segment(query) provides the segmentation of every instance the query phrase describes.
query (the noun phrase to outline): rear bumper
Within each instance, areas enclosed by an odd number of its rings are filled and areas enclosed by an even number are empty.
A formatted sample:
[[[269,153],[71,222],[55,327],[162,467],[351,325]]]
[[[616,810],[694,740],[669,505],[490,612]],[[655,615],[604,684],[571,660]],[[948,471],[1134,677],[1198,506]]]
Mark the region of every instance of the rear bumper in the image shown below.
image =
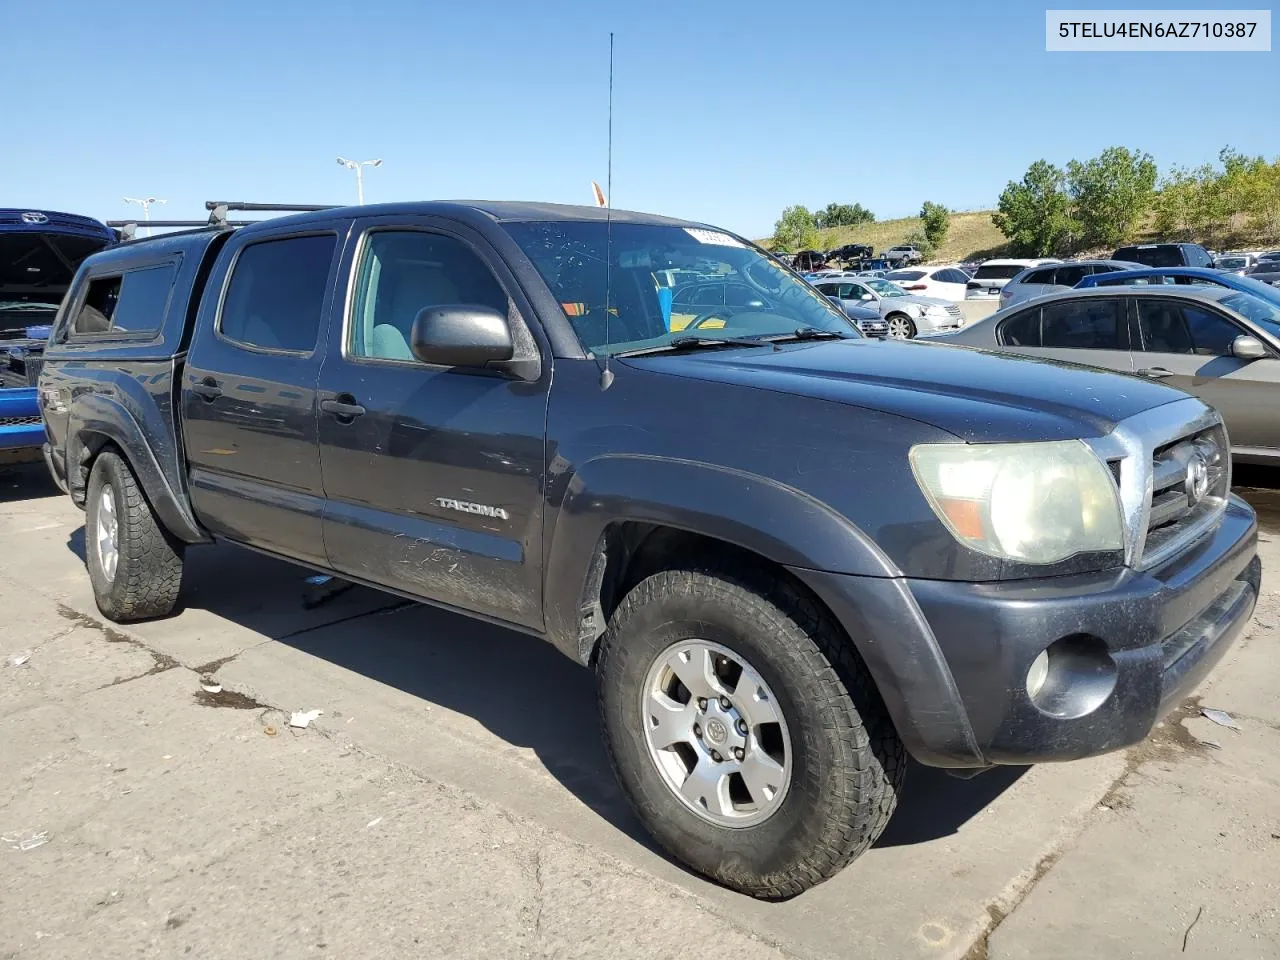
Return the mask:
[[[1257,599],[1261,575],[1254,511],[1234,497],[1218,527],[1193,547],[1156,569],[993,583],[874,579],[795,571],[825,599],[857,643],[908,748],[921,762],[935,766],[962,767],[1068,760],[1119,749],[1142,740],[1163,715],[1193,690],[1246,627]],[[1055,650],[1089,650],[1089,658],[1051,656],[1051,681],[1045,685],[1063,694],[1053,703],[1031,699],[1026,678],[1035,658],[1056,642]]]
[[[37,399],[37,390],[33,387],[0,389],[0,450],[39,448],[47,439]]]

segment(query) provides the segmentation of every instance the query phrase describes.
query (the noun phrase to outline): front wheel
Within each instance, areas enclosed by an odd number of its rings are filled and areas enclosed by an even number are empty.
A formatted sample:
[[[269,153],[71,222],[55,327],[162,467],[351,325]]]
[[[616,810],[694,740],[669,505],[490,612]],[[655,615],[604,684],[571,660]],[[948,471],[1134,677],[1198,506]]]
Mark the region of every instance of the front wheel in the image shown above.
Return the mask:
[[[85,537],[86,564],[99,610],[112,621],[124,622],[165,616],[171,612],[179,595],[183,565],[182,546],[161,527],[127,462],[110,449],[100,454],[92,466],[87,489]]]
[[[916,336],[917,330],[913,321],[907,316],[903,314],[892,314],[887,319],[889,337],[896,339],[911,339]]]
[[[827,613],[789,582],[708,570],[669,570],[647,578],[625,598],[609,623],[598,662],[599,698],[606,742],[618,779],[641,820],[667,851],[697,871],[743,893],[772,900],[793,896],[834,875],[875,841],[893,812],[904,768],[905,753],[867,671]]]

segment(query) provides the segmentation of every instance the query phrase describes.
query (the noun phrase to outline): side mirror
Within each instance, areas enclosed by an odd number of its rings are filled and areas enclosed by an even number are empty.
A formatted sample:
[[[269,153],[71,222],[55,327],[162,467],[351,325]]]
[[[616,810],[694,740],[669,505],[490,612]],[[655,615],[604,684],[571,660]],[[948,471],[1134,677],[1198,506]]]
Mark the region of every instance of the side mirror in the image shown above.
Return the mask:
[[[1254,360],[1268,357],[1268,351],[1262,342],[1255,337],[1248,335],[1241,335],[1233,340],[1231,346],[1232,355],[1238,359],[1247,360]]]
[[[872,295],[864,292],[859,295],[859,301],[869,301],[873,299]]]
[[[411,331],[410,348],[414,356],[424,363],[455,367],[480,367],[492,362],[512,360],[514,349],[507,317],[488,306],[457,304],[425,308],[417,314]]]

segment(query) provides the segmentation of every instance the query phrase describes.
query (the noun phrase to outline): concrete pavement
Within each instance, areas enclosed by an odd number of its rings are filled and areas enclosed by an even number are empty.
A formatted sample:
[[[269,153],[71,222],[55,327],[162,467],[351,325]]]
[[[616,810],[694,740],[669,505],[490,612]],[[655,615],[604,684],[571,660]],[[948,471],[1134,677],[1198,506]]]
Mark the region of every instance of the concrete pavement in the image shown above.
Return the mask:
[[[1153,956],[1177,952],[1189,923],[1187,956],[1275,957],[1279,953],[1280,826],[1276,639],[1277,597],[1268,591],[1254,629],[1199,693],[1204,702],[1238,714],[1240,733],[1183,714],[1137,750],[1073,764],[998,771],[964,783],[915,766],[900,811],[877,847],[827,884],[784,904],[760,903],[700,881],[653,850],[616,789],[599,743],[590,674],[526,637],[357,588],[305,611],[300,569],[225,546],[190,551],[181,614],[121,631],[97,615],[82,566],[83,517],[34,470],[0,477],[0,836],[0,957],[129,957],[664,956],[934,957]],[[288,712],[324,710],[306,730],[288,727]],[[1263,561],[1271,570],[1280,554],[1268,541]]]

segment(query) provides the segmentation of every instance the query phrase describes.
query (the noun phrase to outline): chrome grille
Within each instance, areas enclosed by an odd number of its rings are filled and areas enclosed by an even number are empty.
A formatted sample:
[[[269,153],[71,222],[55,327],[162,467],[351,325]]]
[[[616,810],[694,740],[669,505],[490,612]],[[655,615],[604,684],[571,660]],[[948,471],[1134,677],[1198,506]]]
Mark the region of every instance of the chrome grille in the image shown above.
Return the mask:
[[[1199,539],[1218,522],[1230,498],[1230,444],[1219,413],[1198,399],[1189,397],[1136,414],[1120,423],[1107,435],[1086,441],[1111,471],[1119,490],[1124,530],[1126,563],[1141,569],[1155,566]],[[1205,475],[1199,484],[1204,496],[1193,498],[1188,489],[1188,469],[1201,470],[1193,462],[1202,463]]]
[[[1217,425],[1156,449],[1152,458],[1152,494],[1146,522],[1144,561],[1150,563],[1171,553],[1199,532],[1205,524],[1221,511],[1229,494],[1229,453],[1224,429]]]
[[[954,303],[949,303],[946,308],[947,312],[954,318],[959,319],[962,317],[962,312],[958,305]]]

